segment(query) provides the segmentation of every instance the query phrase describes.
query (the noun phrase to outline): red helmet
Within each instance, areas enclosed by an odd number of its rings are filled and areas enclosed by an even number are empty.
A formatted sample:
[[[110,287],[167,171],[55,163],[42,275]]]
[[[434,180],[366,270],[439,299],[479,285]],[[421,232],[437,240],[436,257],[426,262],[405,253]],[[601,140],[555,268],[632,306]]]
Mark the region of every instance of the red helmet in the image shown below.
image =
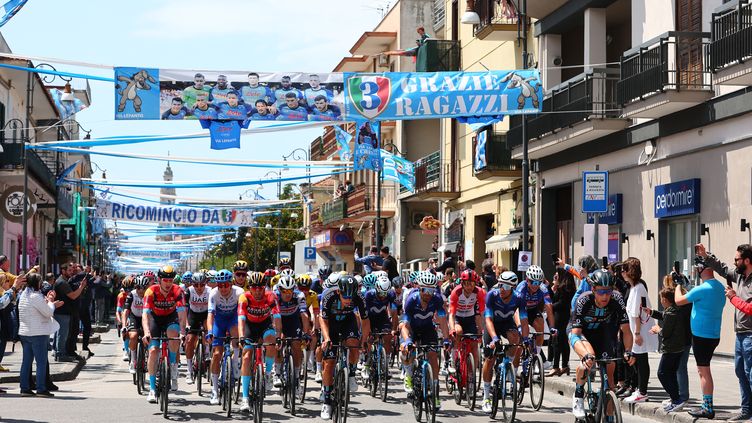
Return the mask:
[[[265,281],[267,281],[267,282],[277,275],[277,273],[275,269],[271,269],[271,268],[265,271],[263,275]]]
[[[479,281],[479,277],[477,273],[474,270],[470,269],[466,269],[461,273],[460,277],[461,281],[470,281],[477,282]]]

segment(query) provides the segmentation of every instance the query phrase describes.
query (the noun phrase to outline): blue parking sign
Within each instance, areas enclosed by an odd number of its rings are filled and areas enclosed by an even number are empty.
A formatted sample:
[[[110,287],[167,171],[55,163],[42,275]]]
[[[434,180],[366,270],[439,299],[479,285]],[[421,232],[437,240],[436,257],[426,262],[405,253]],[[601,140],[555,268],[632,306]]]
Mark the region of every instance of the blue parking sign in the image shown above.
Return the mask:
[[[310,261],[315,262],[316,260],[316,247],[304,247],[304,261],[308,262]]]

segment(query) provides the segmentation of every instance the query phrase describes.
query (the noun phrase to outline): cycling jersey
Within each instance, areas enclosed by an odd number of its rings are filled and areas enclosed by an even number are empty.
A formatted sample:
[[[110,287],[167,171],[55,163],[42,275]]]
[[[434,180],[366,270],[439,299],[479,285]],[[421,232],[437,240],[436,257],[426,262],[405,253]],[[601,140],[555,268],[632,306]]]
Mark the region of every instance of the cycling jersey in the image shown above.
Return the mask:
[[[185,295],[184,300],[190,312],[195,313],[206,313],[208,308],[208,303],[209,299],[210,289],[205,288],[201,294],[198,294],[195,287],[189,287]]]
[[[545,304],[552,304],[552,302],[547,287],[543,284],[539,285],[537,292],[531,292],[526,281],[521,281],[514,291],[525,301],[527,309],[533,309]]]
[[[144,297],[138,295],[135,289],[128,293],[125,299],[123,309],[125,310],[129,310],[130,314],[131,315],[137,318],[141,318],[143,312],[144,306]]]
[[[212,288],[208,298],[208,312],[213,314],[216,322],[217,319],[226,320],[233,320],[237,317],[239,310],[239,299],[244,293],[243,289],[237,286],[232,286],[230,295],[226,297],[222,296],[218,287]]]
[[[307,313],[306,299],[302,292],[295,290],[292,295],[290,301],[283,301],[281,293],[277,290],[274,291],[279,307],[279,313],[281,317],[285,317],[300,316],[301,313]]]
[[[371,323],[371,330],[374,332],[389,332],[392,328],[392,322],[390,316],[390,311],[397,310],[396,301],[396,294],[392,291],[388,292],[386,296],[380,297],[374,288],[366,292],[365,298],[365,302],[369,315],[369,320]]]
[[[429,329],[435,331],[433,321],[434,317],[446,317],[446,313],[444,309],[444,301],[438,289],[425,307],[422,306],[420,295],[420,290],[414,288],[404,302],[404,311],[403,320],[409,324],[413,334],[417,331]]]
[[[590,292],[585,292],[578,299],[572,319],[572,328],[578,328],[586,330],[592,330],[609,325],[617,330],[619,325],[629,323],[629,319],[626,311],[626,307],[623,298],[619,292],[614,291],[609,301],[605,307],[601,308],[596,306],[594,293]]]
[[[501,296],[499,287],[490,290],[485,299],[485,311],[484,316],[492,318],[494,323],[513,319],[515,311],[519,310],[519,316],[520,320],[527,319],[526,303],[516,292],[512,292],[510,298],[505,302]]]
[[[121,290],[116,299],[116,308],[118,313],[122,313],[123,312],[127,294],[124,290]]]
[[[306,289],[300,291],[305,295],[306,307],[307,310],[313,308],[314,313],[319,311],[319,301],[317,293],[311,289],[305,290]]]
[[[239,317],[249,323],[261,323],[272,317],[279,317],[280,313],[276,297],[272,291],[266,290],[260,300],[255,299],[250,292],[242,294],[239,298],[237,312]]]
[[[449,315],[453,315],[460,318],[472,317],[478,315],[483,315],[485,310],[485,292],[482,288],[474,287],[469,296],[466,293],[461,285],[454,288],[449,297]]]
[[[320,309],[322,319],[332,319],[340,321],[345,319],[350,316],[354,316],[356,309],[362,319],[368,319],[368,313],[363,296],[358,290],[350,301],[350,305],[346,306],[341,302],[338,289],[327,289],[322,295]]]
[[[144,312],[151,313],[155,316],[160,317],[170,316],[177,311],[183,311],[184,307],[184,302],[183,293],[178,285],[173,284],[165,294],[159,285],[155,285],[147,289],[144,295]]]

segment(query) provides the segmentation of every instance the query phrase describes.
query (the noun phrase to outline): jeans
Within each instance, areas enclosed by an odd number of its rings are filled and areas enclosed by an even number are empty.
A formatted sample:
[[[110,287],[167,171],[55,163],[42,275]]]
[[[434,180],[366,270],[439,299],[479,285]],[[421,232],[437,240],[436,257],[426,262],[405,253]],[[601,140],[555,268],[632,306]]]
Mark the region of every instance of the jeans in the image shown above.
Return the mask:
[[[741,413],[748,415],[752,412],[752,333],[737,333],[735,345],[735,372],[739,381],[741,396]]]
[[[552,351],[549,355],[552,356],[553,364],[553,368],[569,368],[570,348],[566,329],[566,325],[556,325],[557,332],[556,341],[549,340],[549,344],[553,346]],[[561,367],[559,364],[561,359]]]
[[[77,349],[77,343],[78,337],[80,330],[80,319],[78,313],[73,313],[70,317],[68,337],[66,351],[66,355],[71,356],[75,356]]]
[[[669,395],[673,403],[676,404],[680,402],[680,397],[678,381],[678,371],[683,352],[679,352],[677,353],[663,353],[661,357],[657,375],[663,387]]]
[[[25,391],[30,390],[31,381],[30,379],[32,362],[36,361],[37,365],[36,370],[36,388],[38,392],[45,392],[47,389],[46,374],[46,370],[48,362],[48,353],[47,344],[49,336],[44,335],[38,336],[20,336],[20,338],[23,349],[22,363],[20,373],[21,377],[20,382],[20,390]]]
[[[106,324],[106,298],[102,297],[103,298],[95,298],[95,305],[96,323],[100,325]]]
[[[54,317],[58,323],[60,327],[55,338],[55,348],[56,356],[59,358],[67,355],[66,349],[68,338],[70,322],[70,315],[55,314]]]
[[[689,400],[689,388],[688,373],[687,369],[689,356],[690,355],[691,345],[690,345],[685,347],[685,348],[679,359],[680,360],[678,365],[677,378],[679,393],[679,395],[681,402],[685,402]]]

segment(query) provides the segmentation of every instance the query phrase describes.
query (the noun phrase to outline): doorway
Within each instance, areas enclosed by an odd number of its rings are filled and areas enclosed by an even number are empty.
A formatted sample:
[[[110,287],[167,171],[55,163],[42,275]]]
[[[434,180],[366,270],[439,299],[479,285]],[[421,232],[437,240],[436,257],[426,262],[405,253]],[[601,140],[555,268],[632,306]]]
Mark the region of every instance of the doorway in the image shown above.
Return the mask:
[[[694,216],[674,219],[668,219],[660,222],[660,232],[659,234],[661,241],[658,246],[663,253],[659,262],[660,268],[658,274],[660,275],[659,286],[663,287],[662,281],[664,276],[670,273],[677,261],[679,269],[693,284],[697,285],[697,277],[693,274],[692,270],[694,255],[694,246],[699,242],[698,227],[698,215]]]

